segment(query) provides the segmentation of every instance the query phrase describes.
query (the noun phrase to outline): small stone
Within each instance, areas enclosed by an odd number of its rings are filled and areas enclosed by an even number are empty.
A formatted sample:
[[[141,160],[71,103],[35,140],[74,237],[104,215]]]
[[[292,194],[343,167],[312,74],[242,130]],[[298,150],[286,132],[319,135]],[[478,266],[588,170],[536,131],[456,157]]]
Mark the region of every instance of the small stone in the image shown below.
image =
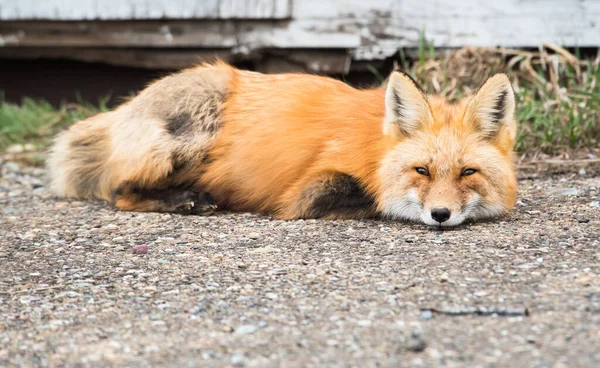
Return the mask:
[[[248,234],[248,238],[255,240],[259,238],[261,236],[258,233],[254,232]]]
[[[267,298],[275,301],[279,299],[278,295],[275,293],[269,292],[265,294],[266,299]]]
[[[547,194],[557,196],[568,196],[577,195],[581,194],[581,190],[580,190],[576,188],[554,188],[556,189],[551,189],[547,191]]]
[[[369,320],[360,320],[356,323],[360,326],[363,327],[367,327],[371,326],[372,322]]]
[[[157,264],[164,265],[169,263],[169,261],[164,259],[159,259],[157,262],[159,263]]]
[[[242,325],[235,330],[235,333],[239,335],[243,335],[252,334],[257,331],[258,327],[254,325]]]
[[[204,312],[206,310],[204,306],[205,305],[200,305],[193,308],[189,311],[189,313],[194,315],[197,314]]]
[[[532,344],[536,343],[537,339],[535,336],[531,335],[530,335],[526,337],[526,341],[531,344]]]
[[[283,275],[287,274],[287,270],[283,268],[275,268],[268,272],[272,275]]]
[[[596,208],[600,207],[600,201],[592,201],[589,206],[593,208]]]
[[[440,282],[448,282],[449,278],[449,275],[446,273],[442,273],[444,274],[440,275]]]
[[[579,169],[578,173],[580,176],[585,176],[587,173],[585,169],[584,168],[580,168],[580,171]]]
[[[16,144],[9,146],[6,150],[7,153],[14,154],[20,153],[24,152],[25,149],[23,145],[19,144]]]
[[[430,320],[433,318],[433,314],[431,310],[422,310],[420,314],[420,319],[423,320]]]
[[[8,162],[4,163],[4,168],[10,172],[11,172],[15,173],[20,171],[20,168],[18,164],[13,162]]]
[[[165,249],[163,252],[166,254],[174,254],[177,252],[173,249]]]
[[[212,352],[202,352],[201,356],[203,360],[207,360],[215,358],[214,357],[214,353]]]
[[[25,151],[30,152],[37,150],[35,145],[30,143],[26,143],[23,147]]]
[[[137,245],[132,248],[132,253],[135,254],[147,254],[148,252],[148,245],[144,244],[140,244],[142,245]]]
[[[231,355],[231,364],[237,366],[243,365],[244,363],[245,358],[244,355],[237,353]]]
[[[406,349],[413,352],[422,352],[426,347],[427,346],[425,342],[421,337],[420,334],[416,333],[413,332],[410,337],[409,337],[406,345]]]

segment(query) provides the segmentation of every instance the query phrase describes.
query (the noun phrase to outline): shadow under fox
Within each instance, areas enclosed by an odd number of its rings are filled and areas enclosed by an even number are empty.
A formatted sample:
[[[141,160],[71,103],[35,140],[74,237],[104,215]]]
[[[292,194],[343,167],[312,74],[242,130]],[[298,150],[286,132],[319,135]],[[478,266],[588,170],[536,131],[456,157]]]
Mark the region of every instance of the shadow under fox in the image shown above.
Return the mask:
[[[474,97],[452,104],[439,97],[425,95],[409,76],[393,71],[386,89],[358,90],[330,78],[301,74],[266,75],[237,69],[218,61],[185,70],[158,80],[119,108],[76,123],[57,137],[48,161],[52,189],[60,196],[104,199],[122,210],[206,214],[218,209],[270,213],[279,218],[363,218],[377,215],[452,227],[466,220],[497,216],[509,211],[515,202],[516,178],[513,163],[513,148],[516,130],[513,92],[506,76],[497,75],[489,79]]]

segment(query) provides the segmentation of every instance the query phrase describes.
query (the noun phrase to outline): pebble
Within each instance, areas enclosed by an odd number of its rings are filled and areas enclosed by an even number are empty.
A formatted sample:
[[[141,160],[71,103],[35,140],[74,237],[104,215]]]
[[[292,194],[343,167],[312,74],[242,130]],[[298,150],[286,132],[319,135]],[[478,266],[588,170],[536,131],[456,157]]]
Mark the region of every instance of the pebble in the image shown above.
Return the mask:
[[[24,150],[28,152],[31,152],[36,150],[37,148],[34,144],[28,143],[27,143],[23,145]]]
[[[17,163],[11,162],[7,162],[3,164],[3,167],[9,172],[16,173],[20,171],[20,167]]]
[[[236,353],[235,353],[231,355],[230,361],[232,365],[238,366],[243,365],[245,359],[244,355]]]
[[[170,249],[165,249],[163,252],[166,254],[174,254],[177,252],[173,249],[172,249],[168,248]]]
[[[600,207],[600,201],[593,201],[588,205],[593,208],[597,208]]]
[[[279,297],[276,293],[268,292],[265,295],[266,299],[267,298],[275,301],[279,299]]]
[[[243,335],[252,334],[258,330],[258,327],[254,325],[242,325],[235,330],[235,333],[239,335]]]
[[[368,320],[361,320],[357,321],[357,324],[362,327],[368,327],[372,325],[372,321]]]
[[[420,335],[421,334],[415,333],[413,332],[408,339],[408,340],[406,344],[406,349],[413,352],[419,352],[424,351],[427,345]]]
[[[433,314],[431,310],[422,310],[420,314],[420,319],[423,320],[430,320],[433,318]]]
[[[140,244],[142,245],[137,245],[132,248],[132,253],[135,254],[147,254],[148,252],[148,245],[144,244]]]
[[[443,273],[440,277],[440,282],[448,282],[449,278],[449,275],[447,273]]]
[[[194,314],[194,315],[205,311],[206,310],[204,306],[205,305],[199,305],[193,308],[189,311],[190,314]]]
[[[570,196],[577,195],[581,194],[582,191],[576,188],[553,188],[555,189],[550,189],[546,191],[546,194],[550,195],[559,196]]]
[[[11,154],[15,154],[24,152],[25,150],[24,146],[20,144],[13,144],[15,145],[10,145],[7,149],[6,147],[6,152]]]
[[[259,238],[261,236],[256,232],[252,232],[247,235],[247,236],[250,240],[251,239],[255,240]]]

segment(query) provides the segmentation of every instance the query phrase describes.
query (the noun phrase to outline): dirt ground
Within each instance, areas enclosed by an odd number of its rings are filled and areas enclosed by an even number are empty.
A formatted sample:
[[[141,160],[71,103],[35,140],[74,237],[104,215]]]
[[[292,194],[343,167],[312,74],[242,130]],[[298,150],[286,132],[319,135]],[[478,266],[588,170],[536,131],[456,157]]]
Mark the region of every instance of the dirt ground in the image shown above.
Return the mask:
[[[442,231],[422,225],[375,220],[363,221],[278,221],[261,215],[225,213],[210,217],[187,217],[166,214],[117,212],[104,203],[56,199],[44,187],[44,170],[2,162],[0,184],[0,367],[27,366],[175,366],[322,367],[471,366],[584,367],[600,366],[600,176],[578,169],[554,176],[521,173],[520,199],[514,213],[500,220],[466,225],[453,230]]]

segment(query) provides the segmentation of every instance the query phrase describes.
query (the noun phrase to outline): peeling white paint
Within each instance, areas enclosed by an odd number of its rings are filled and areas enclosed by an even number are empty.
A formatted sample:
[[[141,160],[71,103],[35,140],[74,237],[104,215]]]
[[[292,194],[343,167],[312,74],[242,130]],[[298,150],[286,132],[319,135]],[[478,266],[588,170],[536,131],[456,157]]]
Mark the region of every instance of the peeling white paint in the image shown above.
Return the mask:
[[[290,0],[0,0],[0,19],[7,20],[24,20],[33,19],[56,20],[115,20],[138,19],[278,19],[288,18],[291,14]]]
[[[18,26],[0,24],[0,46],[18,45],[32,47],[129,47],[152,48],[182,47],[198,49],[216,48],[232,50],[236,53],[249,54],[258,49],[347,49],[355,60],[383,59],[396,53],[399,47],[417,47],[422,29],[426,31],[427,38],[437,47],[460,47],[466,45],[480,46],[535,47],[543,43],[554,43],[566,46],[600,47],[600,0],[346,0],[42,0],[0,0],[0,20],[42,19],[54,20],[137,19],[120,28],[119,22],[93,22],[72,24],[70,29],[41,28],[35,24],[22,36],[16,35],[19,30]],[[181,21],[164,21],[146,25],[143,20],[170,19]]]

